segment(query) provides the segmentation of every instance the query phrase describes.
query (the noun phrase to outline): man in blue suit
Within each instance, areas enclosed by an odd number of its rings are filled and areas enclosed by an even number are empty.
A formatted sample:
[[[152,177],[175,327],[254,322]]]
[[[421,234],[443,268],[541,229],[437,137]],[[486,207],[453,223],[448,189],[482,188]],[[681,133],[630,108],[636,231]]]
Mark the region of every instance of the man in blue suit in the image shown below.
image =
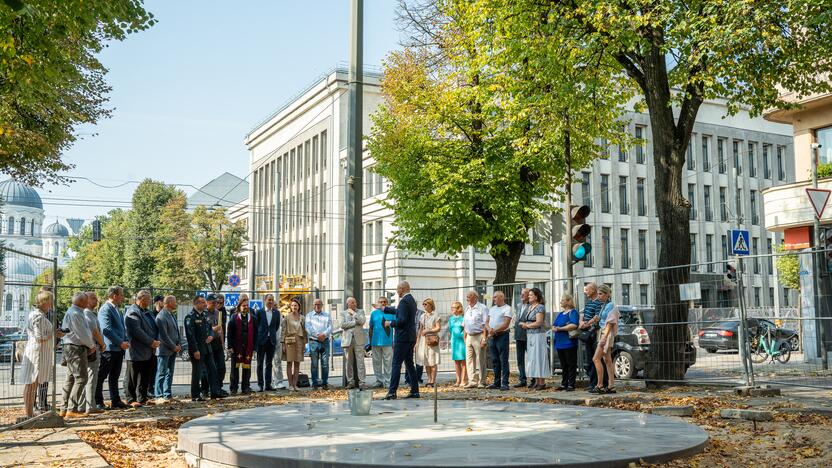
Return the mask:
[[[278,340],[277,334],[280,327],[281,315],[279,310],[276,306],[273,294],[267,294],[265,298],[264,308],[256,312],[254,317],[257,324],[257,341],[256,345],[257,355],[257,380],[260,392],[276,390],[272,386],[272,372],[273,360]]]
[[[404,364],[408,375],[411,389],[406,398],[419,398],[418,381],[414,364],[414,347],[416,340],[416,323],[417,305],[415,300],[410,293],[410,284],[406,281],[402,281],[397,287],[399,301],[396,307],[384,307],[384,314],[395,314],[396,318],[392,320],[384,320],[383,326],[396,328],[393,346],[393,354],[390,385],[385,400],[392,400],[397,398],[396,394],[400,381],[402,364]]]
[[[117,286],[111,286],[107,292],[107,301],[101,306],[97,315],[101,331],[105,344],[105,349],[101,356],[95,392],[95,401],[97,409],[104,409],[103,385],[105,381],[109,384],[110,409],[129,408],[120,398],[118,382],[121,374],[124,355],[129,346],[125,333],[123,317],[119,309],[124,299],[123,287]]]

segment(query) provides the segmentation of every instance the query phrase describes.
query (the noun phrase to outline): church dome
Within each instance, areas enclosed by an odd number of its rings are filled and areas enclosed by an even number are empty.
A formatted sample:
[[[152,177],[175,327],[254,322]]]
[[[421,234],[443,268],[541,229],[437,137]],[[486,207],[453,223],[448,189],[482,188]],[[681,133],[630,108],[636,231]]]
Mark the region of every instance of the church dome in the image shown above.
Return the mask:
[[[17,257],[6,257],[6,275],[7,281],[17,279],[21,279],[21,277],[32,277],[36,276],[36,269],[32,262],[26,259]]]
[[[24,206],[39,209],[43,209],[42,201],[36,190],[12,179],[10,179],[0,182],[0,198],[2,198],[4,205],[13,206]]]
[[[45,228],[44,227],[43,234],[44,236],[69,237],[69,232],[67,228],[58,222],[56,221],[55,223],[51,224]]]

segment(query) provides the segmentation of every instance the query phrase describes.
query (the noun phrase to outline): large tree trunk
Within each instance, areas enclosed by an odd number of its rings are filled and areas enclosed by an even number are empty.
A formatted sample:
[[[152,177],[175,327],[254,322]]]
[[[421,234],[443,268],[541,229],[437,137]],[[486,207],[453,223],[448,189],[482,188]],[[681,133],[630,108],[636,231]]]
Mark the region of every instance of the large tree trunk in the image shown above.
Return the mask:
[[[664,55],[657,46],[645,54],[642,66],[644,73],[643,89],[650,114],[655,172],[655,193],[657,212],[661,233],[661,250],[659,254],[659,270],[656,275],[655,288],[656,321],[662,325],[654,325],[645,373],[649,385],[660,385],[665,381],[677,381],[685,378],[685,351],[688,339],[687,324],[688,306],[680,300],[679,284],[687,283],[689,279],[690,247],[690,226],[689,222],[690,204],[683,195],[683,173],[685,161],[685,151],[693,125],[690,114],[695,118],[698,105],[692,109],[684,105],[678,126],[671,107],[671,94]]]
[[[514,286],[509,284],[514,282],[516,278],[516,274],[520,259],[525,247],[525,242],[515,241],[513,242],[504,242],[505,249],[493,250],[491,254],[496,263],[495,285],[495,291],[501,291],[506,295],[507,304],[512,302]]]

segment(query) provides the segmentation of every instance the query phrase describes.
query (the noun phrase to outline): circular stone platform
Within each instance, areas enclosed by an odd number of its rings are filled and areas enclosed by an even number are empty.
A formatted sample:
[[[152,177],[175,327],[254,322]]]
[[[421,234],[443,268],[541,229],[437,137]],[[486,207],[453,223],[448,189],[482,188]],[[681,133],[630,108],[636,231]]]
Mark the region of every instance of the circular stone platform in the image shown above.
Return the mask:
[[[347,402],[290,404],[233,411],[199,418],[186,423],[179,429],[178,448],[185,452],[190,463],[205,467],[241,466],[251,468],[281,466],[289,467],[418,466],[442,467],[547,466],[624,466],[633,461],[659,462],[699,452],[708,442],[705,430],[681,420],[635,412],[598,408],[528,403],[511,403],[480,401],[439,401],[439,424],[433,424],[433,406],[431,400],[399,400],[395,401],[373,401],[371,416],[350,416]]]

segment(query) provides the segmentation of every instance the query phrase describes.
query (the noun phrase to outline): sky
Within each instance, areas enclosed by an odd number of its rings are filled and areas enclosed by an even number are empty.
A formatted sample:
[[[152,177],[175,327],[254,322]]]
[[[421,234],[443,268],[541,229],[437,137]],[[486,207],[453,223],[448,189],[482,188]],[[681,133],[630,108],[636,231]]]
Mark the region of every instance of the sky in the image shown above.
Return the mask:
[[[159,21],[153,28],[129,36],[125,41],[111,43],[99,57],[108,70],[107,81],[112,87],[108,106],[114,109],[111,118],[78,130],[81,139],[64,155],[64,160],[76,167],[66,175],[85,178],[66,186],[47,186],[39,189],[48,221],[75,217],[89,220],[116,207],[128,207],[136,182],[149,177],[178,185],[189,194],[225,171],[244,178],[248,172],[248,154],[242,139],[250,129],[321,75],[339,63],[347,63],[349,52],[349,0],[250,0],[235,2],[211,0],[147,0],[144,5]],[[395,23],[396,0],[365,0],[364,64],[378,67],[389,52],[398,48],[401,35]]]

